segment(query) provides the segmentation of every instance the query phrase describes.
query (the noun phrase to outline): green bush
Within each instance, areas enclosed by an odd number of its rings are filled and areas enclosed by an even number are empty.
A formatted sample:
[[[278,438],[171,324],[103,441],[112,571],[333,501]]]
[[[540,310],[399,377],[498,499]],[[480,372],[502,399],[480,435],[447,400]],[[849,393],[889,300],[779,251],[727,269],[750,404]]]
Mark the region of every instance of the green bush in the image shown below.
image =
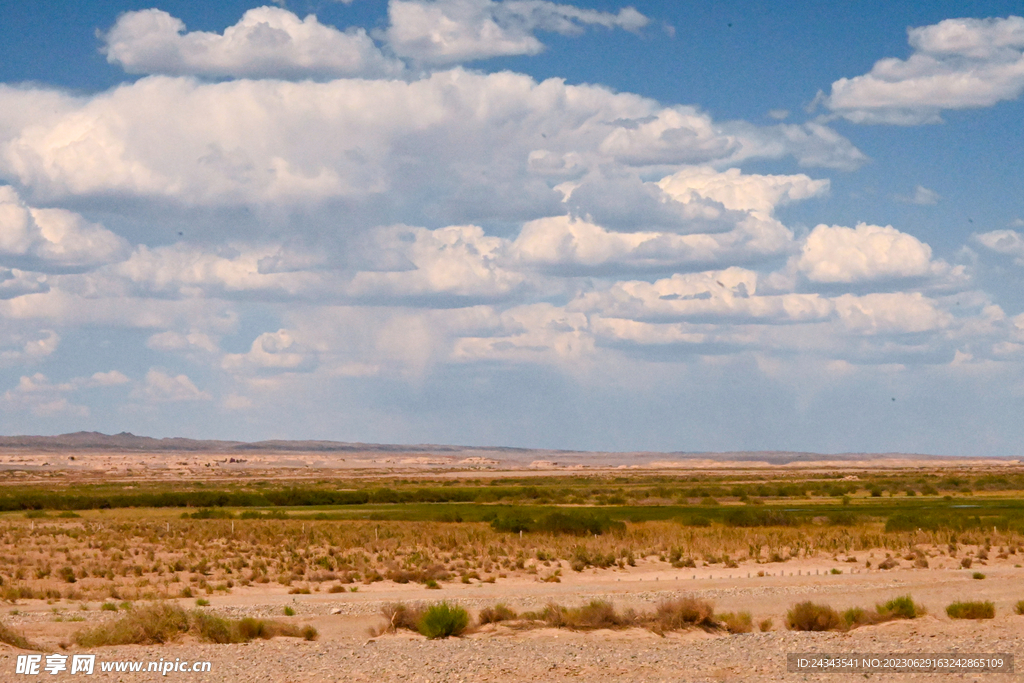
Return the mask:
[[[491,522],[491,526],[495,531],[512,533],[527,532],[532,531],[535,526],[534,520],[527,512],[517,509],[512,509],[499,513]]]
[[[926,613],[926,611],[922,606],[915,603],[910,595],[906,595],[894,598],[881,605],[877,605],[877,611],[882,618],[886,620],[895,619],[913,619]]]
[[[989,619],[994,618],[995,614],[994,604],[990,601],[974,601],[966,602],[958,601],[947,606],[946,611],[947,615],[952,619]]]
[[[836,611],[831,606],[816,604],[808,601],[797,604],[787,612],[786,623],[788,629],[798,631],[818,631],[841,630],[845,627],[844,621]]]
[[[461,635],[469,627],[469,615],[465,609],[457,605],[443,601],[427,607],[417,625],[419,632],[429,639],[435,639]]]
[[[1019,615],[1024,615],[1024,600],[1016,602],[1014,609],[1015,613]]]
[[[757,527],[780,526],[794,526],[798,520],[790,513],[781,510],[767,509],[753,509],[744,507],[732,510],[726,514],[724,520],[726,525],[734,527]]]

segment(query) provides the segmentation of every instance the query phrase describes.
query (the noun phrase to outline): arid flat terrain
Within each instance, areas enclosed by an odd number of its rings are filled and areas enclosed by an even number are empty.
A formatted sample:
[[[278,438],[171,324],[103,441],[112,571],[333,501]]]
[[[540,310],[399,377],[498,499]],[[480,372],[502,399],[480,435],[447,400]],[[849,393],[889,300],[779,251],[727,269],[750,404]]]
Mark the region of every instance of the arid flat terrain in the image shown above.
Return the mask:
[[[0,487],[8,512],[0,514],[0,623],[30,641],[35,651],[0,644],[0,680],[31,680],[15,673],[18,654],[95,654],[98,662],[209,661],[209,672],[169,672],[165,678],[185,681],[685,681],[1022,680],[1020,673],[810,674],[786,672],[786,654],[1011,654],[1024,667],[1024,540],[1015,515],[1018,459],[968,460],[905,455],[709,454],[589,454],[511,450],[316,444],[257,446],[227,442],[209,443],[72,435],[73,439],[0,444]],[[209,644],[189,632],[167,643],[87,647],[76,642],[83,631],[114,623],[151,604],[176,604],[189,611],[233,619],[254,618],[317,629],[317,640],[283,637],[232,644]],[[680,598],[709,602],[716,615],[747,615],[749,629],[695,627],[659,632],[634,621],[607,628],[556,627],[538,616],[553,605],[571,608],[604,601],[620,614],[645,614]],[[101,496],[178,492],[242,494],[308,486],[320,491],[370,492],[352,504],[271,506],[228,499],[214,508],[134,507]],[[925,614],[815,633],[787,629],[787,613],[800,602],[867,610],[908,594]],[[388,631],[384,613],[401,603],[413,609],[446,600],[467,609],[474,622],[461,637],[432,640],[410,630]],[[610,520],[605,531],[544,531],[551,510]],[[472,503],[403,502],[400,494],[455,490],[482,493]],[[991,602],[995,618],[951,619],[945,608],[956,601]],[[98,666],[90,681],[131,681],[164,679],[148,672],[102,672]],[[519,617],[479,626],[479,613],[503,604]],[[519,510],[540,525],[518,532],[499,516]],[[41,494],[52,509],[16,509]],[[45,680],[78,680],[82,675],[44,673]]]

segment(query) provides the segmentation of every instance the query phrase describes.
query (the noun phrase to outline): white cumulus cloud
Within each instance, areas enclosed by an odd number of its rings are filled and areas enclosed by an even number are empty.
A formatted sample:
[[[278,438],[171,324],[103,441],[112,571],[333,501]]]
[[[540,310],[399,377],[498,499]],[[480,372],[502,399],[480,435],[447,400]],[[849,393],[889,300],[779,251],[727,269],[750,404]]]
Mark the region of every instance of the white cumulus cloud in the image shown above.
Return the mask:
[[[129,73],[255,78],[364,77],[397,75],[405,68],[400,61],[387,58],[362,28],[354,28],[343,32],[320,23],[314,14],[303,19],[282,8],[265,6],[248,10],[237,23],[220,34],[199,31],[187,32],[184,22],[161,10],[149,9],[124,13],[103,37],[105,44],[103,50],[109,62],[121,65]]]
[[[646,26],[649,19],[630,6],[615,13],[586,9],[540,0],[390,0],[388,8],[390,24],[387,30],[387,39],[395,53],[419,63],[431,65],[447,65],[498,56],[538,54],[544,47],[534,32],[547,31],[568,35],[579,33],[588,25],[636,31]]]
[[[1024,235],[1014,230],[1004,229],[978,234],[974,236],[975,241],[988,249],[998,253],[1014,257],[1018,264],[1024,265]]]
[[[183,374],[173,376],[159,369],[153,368],[146,373],[144,384],[133,391],[133,396],[154,402],[178,402],[211,400],[212,396],[208,392],[199,390],[190,378]]]
[[[36,98],[0,87],[0,112],[12,105],[37,115],[16,118],[0,130],[0,177],[9,177],[49,197],[130,195],[140,199],[164,199],[185,206],[248,204],[294,205],[335,200],[377,211],[386,197],[388,205],[409,206],[435,217],[441,213],[512,218],[556,213],[561,199],[553,184],[606,167],[617,173],[654,165],[670,174],[686,164],[734,165],[741,160],[792,156],[802,163],[843,167],[856,166],[864,158],[847,139],[820,125],[759,128],[742,122],[720,123],[693,108],[664,106],[652,100],[591,85],[572,86],[557,78],[538,83],[526,75],[504,72],[484,75],[455,68],[412,81],[343,79],[328,82],[255,80],[209,83],[155,75],[92,96],[55,98],[44,90]],[[419,215],[401,219],[419,225]]]
[[[889,226],[861,224],[853,227],[819,225],[808,235],[795,266],[813,283],[852,283],[895,278],[921,277],[940,274],[949,270],[945,263],[933,262],[931,247],[912,236]]]
[[[33,208],[26,205],[11,186],[0,186],[0,263],[19,265],[40,271],[98,265],[124,259],[130,248],[125,240],[99,225],[87,222],[80,215],[66,210]]]
[[[829,109],[854,122],[863,123],[918,124],[938,121],[941,110],[989,107],[1001,101],[1017,99],[1024,90],[1024,17],[1010,16],[1006,18],[971,19],[967,18],[946,19],[936,25],[908,29],[909,42],[915,52],[906,60],[891,58],[879,60],[868,74],[835,81],[825,102]]]

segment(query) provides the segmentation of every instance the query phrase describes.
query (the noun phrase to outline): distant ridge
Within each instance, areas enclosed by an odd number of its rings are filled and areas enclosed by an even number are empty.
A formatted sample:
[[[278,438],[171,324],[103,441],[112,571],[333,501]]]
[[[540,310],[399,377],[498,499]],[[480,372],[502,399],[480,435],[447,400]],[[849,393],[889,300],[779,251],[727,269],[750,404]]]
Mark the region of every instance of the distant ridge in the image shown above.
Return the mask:
[[[48,451],[71,450],[99,450],[115,452],[173,452],[177,451],[194,452],[202,451],[225,452],[231,451],[302,452],[360,452],[369,451],[392,452],[426,452],[435,453],[480,450],[520,451],[525,449],[481,449],[470,447],[443,445],[411,445],[371,444],[313,440],[271,440],[256,442],[217,440],[199,440],[180,437],[158,438],[135,435],[129,432],[109,435],[98,432],[80,431],[56,436],[0,436],[0,449],[26,449]]]
[[[758,462],[776,465],[795,463],[896,460],[949,461],[1009,460],[1010,458],[971,458],[951,456],[897,453],[858,453],[824,454],[808,452],[768,451],[696,452],[610,452],[423,444],[411,445],[357,443],[320,440],[269,440],[254,442],[219,440],[201,440],[177,437],[159,438],[140,436],[127,432],[109,435],[98,432],[82,431],[56,436],[0,436],[0,450],[8,451],[142,453],[198,452],[217,453],[300,453],[425,454],[458,458],[473,455],[481,455],[511,463],[528,464],[532,461],[549,461],[563,466],[594,465],[601,461],[628,466],[690,461],[741,462]]]

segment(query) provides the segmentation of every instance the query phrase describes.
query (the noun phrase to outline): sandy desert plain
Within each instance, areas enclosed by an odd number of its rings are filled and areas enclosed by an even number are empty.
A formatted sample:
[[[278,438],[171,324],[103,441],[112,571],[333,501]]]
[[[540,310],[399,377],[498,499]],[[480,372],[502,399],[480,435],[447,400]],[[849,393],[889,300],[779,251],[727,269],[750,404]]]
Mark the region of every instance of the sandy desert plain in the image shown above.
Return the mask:
[[[62,437],[0,438],[0,672],[0,680],[193,681],[684,681],[1021,680],[1018,673],[788,673],[787,653],[1011,655],[1024,666],[1024,467],[1018,459],[961,459],[906,455],[583,453],[505,449],[286,442],[252,444],[79,434]],[[30,654],[96,655],[95,673],[17,674],[17,657]],[[210,662],[207,673],[100,671],[102,662]],[[460,636],[427,638],[460,628],[461,609],[469,620]]]

